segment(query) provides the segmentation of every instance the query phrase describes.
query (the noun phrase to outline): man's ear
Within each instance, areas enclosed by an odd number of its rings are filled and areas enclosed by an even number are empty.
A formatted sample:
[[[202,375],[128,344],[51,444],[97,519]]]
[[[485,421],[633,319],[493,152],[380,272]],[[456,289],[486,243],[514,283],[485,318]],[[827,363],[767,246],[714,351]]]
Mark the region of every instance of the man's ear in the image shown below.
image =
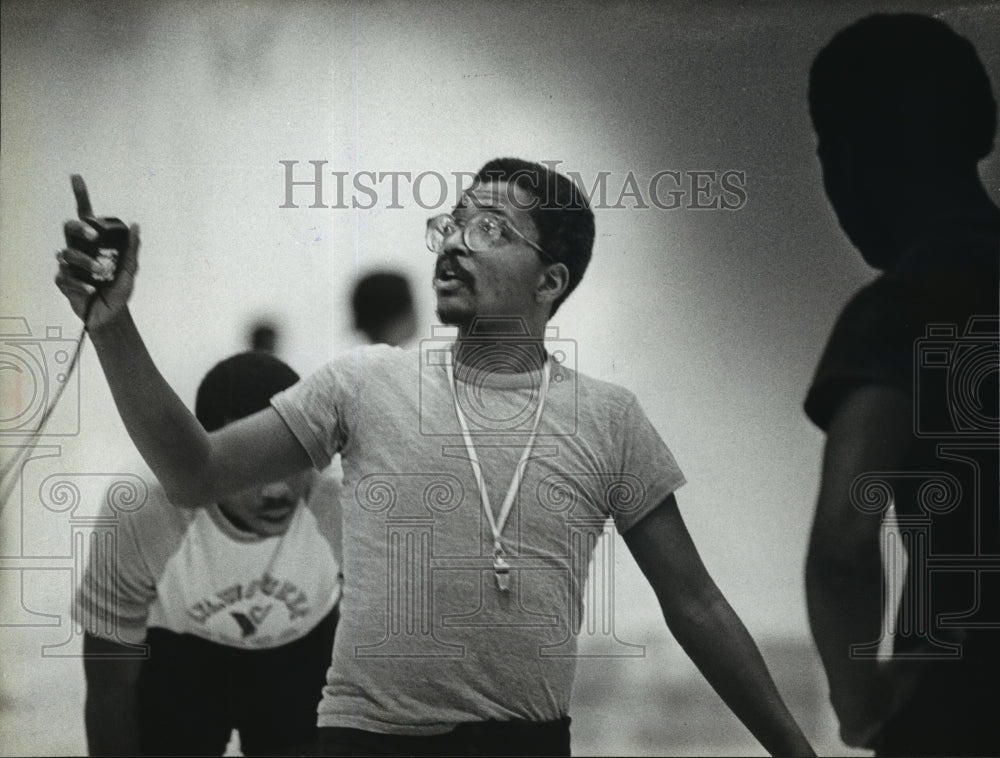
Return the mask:
[[[551,263],[546,266],[540,275],[535,294],[537,302],[550,304],[560,297],[567,289],[569,285],[569,272],[567,266],[562,263]]]

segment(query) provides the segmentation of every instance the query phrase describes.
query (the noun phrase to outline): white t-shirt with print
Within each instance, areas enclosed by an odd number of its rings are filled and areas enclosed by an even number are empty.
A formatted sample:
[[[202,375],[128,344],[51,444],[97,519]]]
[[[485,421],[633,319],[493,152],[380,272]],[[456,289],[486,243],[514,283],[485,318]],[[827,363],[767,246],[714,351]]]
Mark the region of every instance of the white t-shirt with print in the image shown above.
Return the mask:
[[[104,506],[110,517],[116,519],[113,548],[103,553],[111,558],[107,566],[90,559],[75,600],[78,617],[90,634],[125,643],[142,643],[148,628],[161,628],[241,649],[272,648],[297,640],[312,630],[339,602],[341,590],[339,551],[339,484],[329,476],[319,475],[307,500],[299,503],[283,536],[262,537],[236,529],[216,505],[191,510],[171,505],[158,483],[150,485],[146,502],[132,512],[117,515]]]

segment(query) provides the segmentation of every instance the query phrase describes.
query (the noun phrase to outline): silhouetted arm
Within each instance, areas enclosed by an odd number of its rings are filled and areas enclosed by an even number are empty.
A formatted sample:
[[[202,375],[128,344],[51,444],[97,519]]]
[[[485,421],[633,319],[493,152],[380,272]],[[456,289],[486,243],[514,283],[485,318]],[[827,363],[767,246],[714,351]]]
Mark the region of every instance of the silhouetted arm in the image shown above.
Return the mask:
[[[625,541],[656,594],[669,629],[711,685],[737,716],[772,755],[816,755],[786,707],[753,640],[708,573],[692,541],[678,509],[675,497],[671,494],[662,504],[624,533]]]
[[[822,480],[807,558],[806,581],[810,625],[828,677],[831,700],[841,724],[841,738],[849,745],[864,746],[871,740],[893,708],[894,694],[876,659],[851,659],[849,646],[879,640],[883,614],[882,591],[882,568],[879,539],[882,516],[863,513],[852,505],[849,489],[860,474],[898,469],[911,442],[912,408],[910,399],[901,391],[877,385],[856,389],[840,403],[829,426],[823,459]]]

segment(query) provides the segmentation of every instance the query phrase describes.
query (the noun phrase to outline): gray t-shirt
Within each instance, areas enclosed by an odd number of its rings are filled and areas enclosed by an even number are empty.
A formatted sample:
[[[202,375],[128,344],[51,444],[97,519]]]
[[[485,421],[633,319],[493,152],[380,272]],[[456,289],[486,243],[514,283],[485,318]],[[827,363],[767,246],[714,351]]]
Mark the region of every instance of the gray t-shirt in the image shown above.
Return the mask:
[[[529,436],[540,395],[542,372],[472,374],[457,366],[453,396],[444,364],[450,353],[439,345],[409,351],[382,346],[359,349],[338,358],[271,401],[320,470],[341,452],[344,477],[342,491],[344,588],[332,664],[319,708],[319,724],[398,734],[440,734],[462,722],[493,719],[555,720],[567,714],[575,667],[575,637],[581,623],[583,592],[593,546],[611,516],[620,533],[632,527],[685,481],[675,461],[630,392],[555,364],[536,438],[502,539],[511,569],[509,592],[498,589],[493,570],[493,539],[455,410],[456,395],[468,422],[494,512],[498,512]]]

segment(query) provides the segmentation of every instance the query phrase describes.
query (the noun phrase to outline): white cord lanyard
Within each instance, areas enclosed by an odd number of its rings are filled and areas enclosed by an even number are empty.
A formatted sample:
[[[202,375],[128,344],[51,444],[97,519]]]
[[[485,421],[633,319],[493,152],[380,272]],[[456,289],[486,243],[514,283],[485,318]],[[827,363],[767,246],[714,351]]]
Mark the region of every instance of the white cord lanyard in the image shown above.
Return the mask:
[[[456,414],[460,424],[465,445],[481,496],[481,501],[494,541],[493,567],[498,589],[508,592],[510,567],[504,558],[502,533],[513,506],[514,501],[522,479],[525,466],[533,447],[546,399],[550,376],[550,362],[546,360],[543,370],[543,376],[538,405],[529,437],[516,468],[501,508],[499,516],[495,518],[483,477],[481,464],[464,414],[461,409],[455,384],[454,369],[451,360],[447,364],[447,375],[453,398]]]

